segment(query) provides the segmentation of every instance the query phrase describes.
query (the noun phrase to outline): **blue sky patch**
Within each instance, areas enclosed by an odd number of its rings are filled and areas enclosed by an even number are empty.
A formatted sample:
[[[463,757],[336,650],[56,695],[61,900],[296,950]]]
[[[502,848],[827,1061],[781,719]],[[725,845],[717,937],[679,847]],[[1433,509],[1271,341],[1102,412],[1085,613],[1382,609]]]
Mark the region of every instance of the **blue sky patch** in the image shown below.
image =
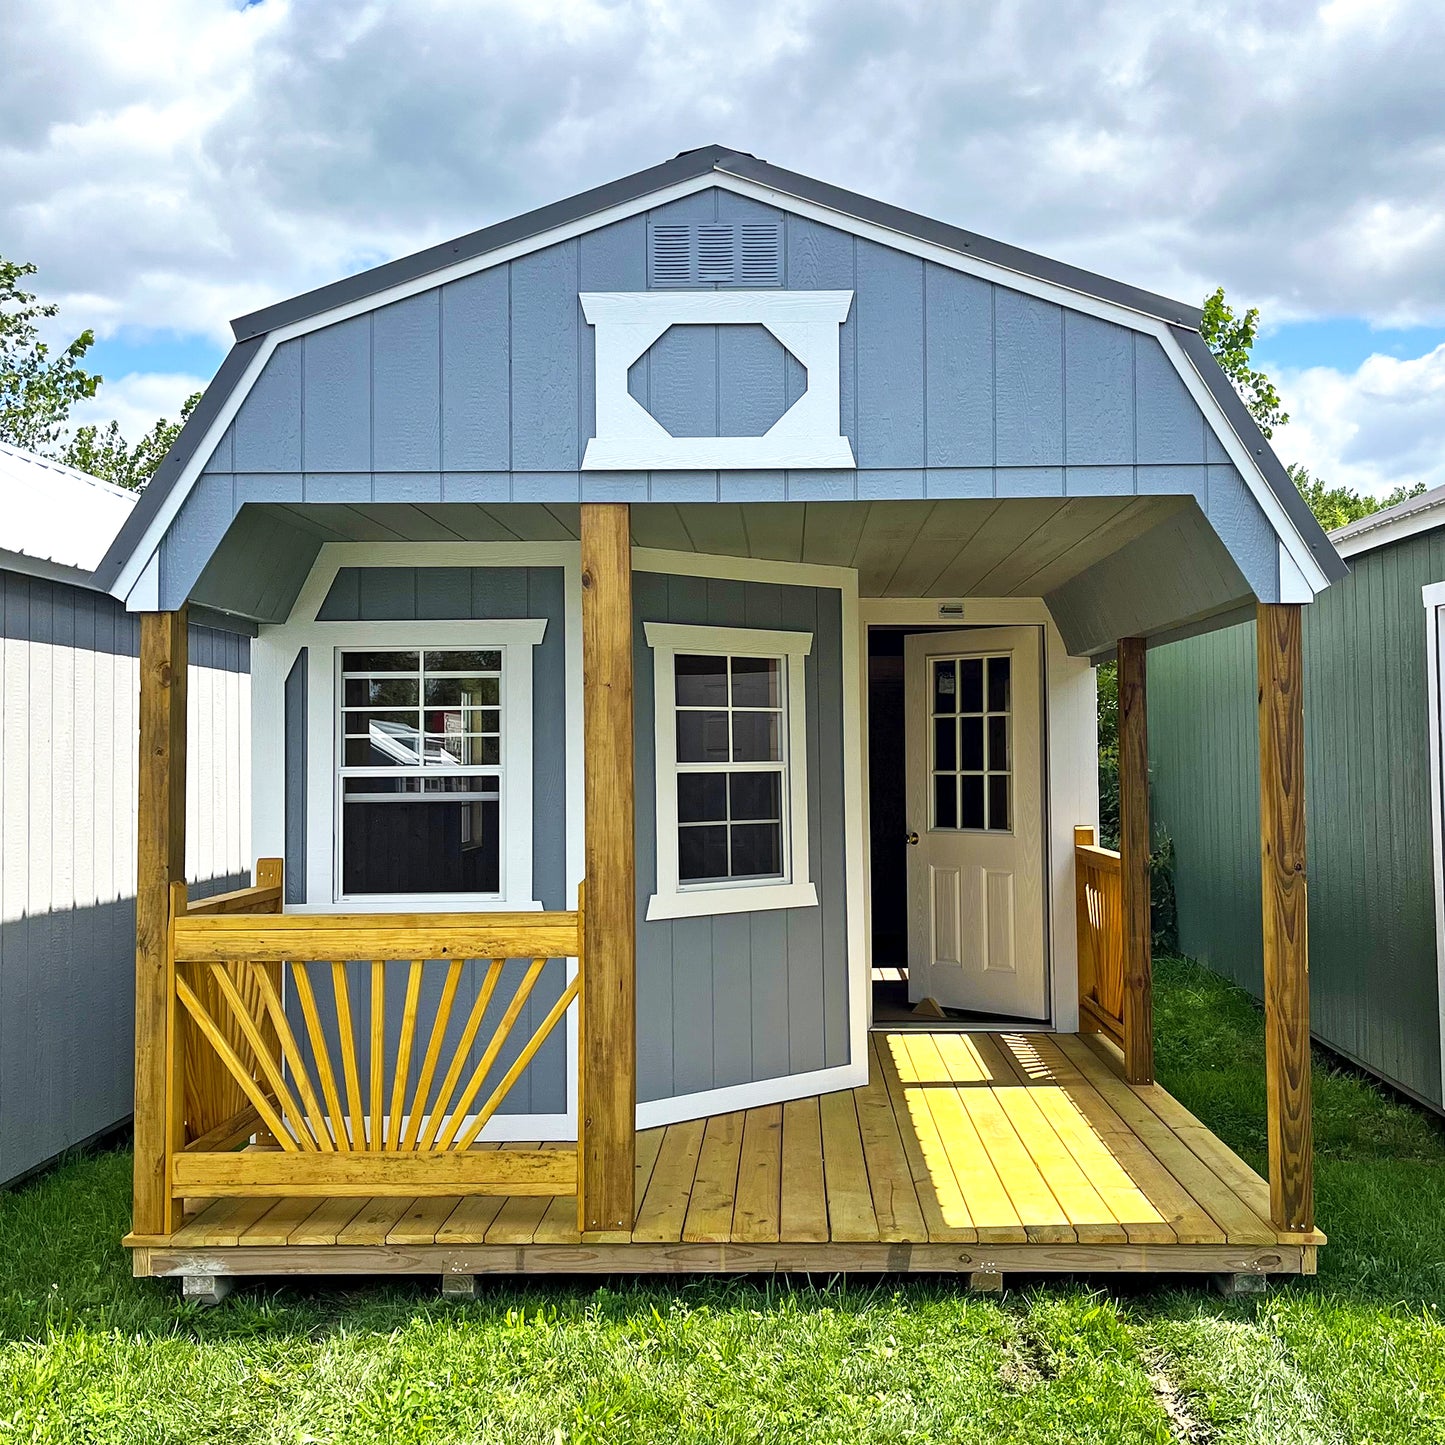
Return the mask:
[[[215,374],[227,348],[207,335],[149,331],[139,328],[123,328],[111,337],[98,339],[87,354],[85,368],[113,381],[132,373],[156,373],[195,376],[207,381]]]
[[[1347,374],[1353,372],[1370,356],[1377,353],[1399,358],[1415,358],[1426,354],[1445,341],[1445,327],[1416,327],[1378,330],[1361,318],[1337,317],[1284,324],[1267,332],[1255,345],[1256,362],[1267,372],[1325,366]]]

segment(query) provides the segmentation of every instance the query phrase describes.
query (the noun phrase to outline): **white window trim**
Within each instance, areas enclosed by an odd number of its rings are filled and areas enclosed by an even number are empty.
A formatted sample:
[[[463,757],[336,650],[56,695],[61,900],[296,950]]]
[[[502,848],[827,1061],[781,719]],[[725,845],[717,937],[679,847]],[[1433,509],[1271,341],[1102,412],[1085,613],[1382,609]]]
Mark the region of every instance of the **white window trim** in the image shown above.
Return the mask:
[[[288,906],[288,912],[395,912],[408,906],[431,912],[540,911],[543,905],[532,895],[532,683],[533,649],[545,637],[546,619],[496,620],[315,623],[308,630],[307,904]],[[500,894],[342,894],[340,883],[339,773],[337,766],[339,653],[364,647],[404,647],[435,650],[460,647],[500,649],[503,654],[502,822],[501,889]]]
[[[647,921],[817,906],[818,898],[811,878],[808,839],[805,660],[812,650],[812,633],[646,622],[645,637],[654,654],[656,846],[656,884],[646,912]],[[786,735],[787,812],[784,833],[785,881],[682,885],[678,875],[675,659],[678,652],[777,658],[786,666]]]

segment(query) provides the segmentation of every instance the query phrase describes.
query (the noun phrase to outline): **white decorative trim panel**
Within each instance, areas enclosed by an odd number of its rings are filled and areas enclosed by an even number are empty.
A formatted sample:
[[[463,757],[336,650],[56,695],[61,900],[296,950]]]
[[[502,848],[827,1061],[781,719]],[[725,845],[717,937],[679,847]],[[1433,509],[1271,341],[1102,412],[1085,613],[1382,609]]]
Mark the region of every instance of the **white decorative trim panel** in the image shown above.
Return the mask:
[[[584,470],[621,470],[805,468],[853,469],[857,466],[849,441],[840,431],[839,328],[852,308],[852,291],[740,291],[581,293],[585,319],[595,328],[596,435],[589,441],[582,464]],[[762,436],[674,437],[628,392],[628,371],[672,325],[762,325],[807,369],[807,383],[802,395]]]

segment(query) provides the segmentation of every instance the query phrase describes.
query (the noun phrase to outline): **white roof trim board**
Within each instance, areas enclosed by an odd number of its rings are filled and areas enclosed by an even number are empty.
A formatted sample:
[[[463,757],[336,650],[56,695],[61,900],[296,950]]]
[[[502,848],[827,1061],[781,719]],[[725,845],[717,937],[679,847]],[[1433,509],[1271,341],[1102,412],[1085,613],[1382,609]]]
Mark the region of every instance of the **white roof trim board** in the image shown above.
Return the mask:
[[[710,187],[727,189],[951,267],[1155,335],[1270,522],[1310,596],[1345,572],[1297,492],[1198,336],[1198,311],[834,188],[720,147],[709,147],[619,182],[424,253],[382,266],[232,323],[239,339],[150,490],[154,492],[106,558],[99,580],[119,598],[131,598],[188,492],[275,348],[285,341]]]
[[[99,564],[137,502],[138,495],[55,461],[0,442],[0,552],[8,554],[22,570],[26,560],[90,574]]]
[[[1445,525],[1445,484],[1328,533],[1340,555],[1345,558],[1365,553]]]

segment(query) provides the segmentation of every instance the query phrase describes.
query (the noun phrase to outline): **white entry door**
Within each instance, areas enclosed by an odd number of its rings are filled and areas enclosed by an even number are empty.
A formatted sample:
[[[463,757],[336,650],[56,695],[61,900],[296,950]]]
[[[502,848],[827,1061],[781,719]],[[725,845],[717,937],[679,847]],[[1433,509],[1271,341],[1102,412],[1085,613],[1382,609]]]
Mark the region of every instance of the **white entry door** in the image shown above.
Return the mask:
[[[905,691],[909,997],[915,1003],[929,997],[949,1008],[1034,1019],[1048,1017],[1044,913],[1044,807],[1041,750],[1041,634],[1037,628],[1011,627],[910,635],[905,640]]]

